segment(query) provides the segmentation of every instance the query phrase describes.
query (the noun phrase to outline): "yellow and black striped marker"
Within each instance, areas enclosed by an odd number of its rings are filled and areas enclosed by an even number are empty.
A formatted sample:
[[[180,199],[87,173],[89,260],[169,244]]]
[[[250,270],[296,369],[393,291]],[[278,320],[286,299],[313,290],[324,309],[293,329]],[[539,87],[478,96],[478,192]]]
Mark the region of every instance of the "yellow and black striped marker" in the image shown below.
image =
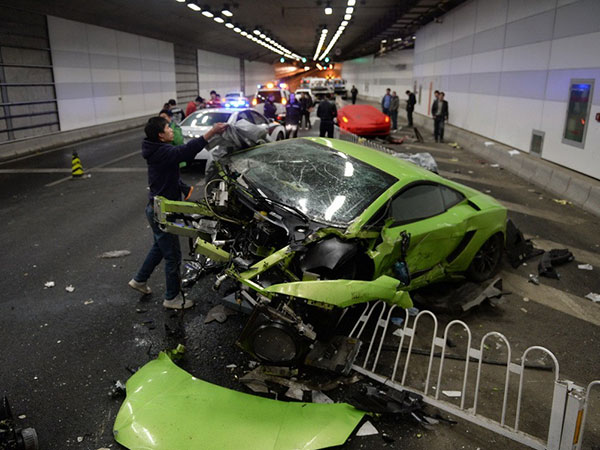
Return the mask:
[[[81,161],[78,155],[75,151],[72,156],[72,177],[75,178],[79,178],[83,176],[84,172]]]

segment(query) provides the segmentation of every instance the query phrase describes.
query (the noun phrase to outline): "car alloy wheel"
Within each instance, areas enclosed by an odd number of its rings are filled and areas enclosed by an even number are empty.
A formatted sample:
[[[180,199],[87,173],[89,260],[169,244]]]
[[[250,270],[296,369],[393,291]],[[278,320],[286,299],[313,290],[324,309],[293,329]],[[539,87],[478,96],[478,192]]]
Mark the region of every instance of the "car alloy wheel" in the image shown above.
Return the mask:
[[[488,239],[481,247],[476,254],[467,271],[468,276],[473,280],[481,282],[486,280],[493,276],[498,269],[501,260],[503,249],[503,238],[502,234],[498,233]]]

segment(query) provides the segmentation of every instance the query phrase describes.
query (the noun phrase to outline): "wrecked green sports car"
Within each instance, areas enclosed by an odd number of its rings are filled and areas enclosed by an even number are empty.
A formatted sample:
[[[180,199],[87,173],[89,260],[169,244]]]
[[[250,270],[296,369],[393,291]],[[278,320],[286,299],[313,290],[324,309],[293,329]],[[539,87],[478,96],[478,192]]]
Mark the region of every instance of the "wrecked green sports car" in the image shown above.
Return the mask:
[[[497,270],[503,251],[507,210],[489,196],[384,153],[356,144],[327,138],[301,138],[262,145],[237,152],[221,162],[220,177],[207,182],[205,200],[197,203],[169,201],[159,197],[155,199],[156,219],[166,231],[192,238],[197,260],[191,264],[198,276],[210,271],[217,272],[216,287],[227,278],[237,281],[234,296],[236,302],[252,310],[252,316],[239,342],[242,347],[263,361],[282,363],[296,362],[305,357],[315,340],[330,337],[343,308],[379,299],[404,308],[413,306],[408,292],[440,280],[467,276],[478,281],[489,278]]]

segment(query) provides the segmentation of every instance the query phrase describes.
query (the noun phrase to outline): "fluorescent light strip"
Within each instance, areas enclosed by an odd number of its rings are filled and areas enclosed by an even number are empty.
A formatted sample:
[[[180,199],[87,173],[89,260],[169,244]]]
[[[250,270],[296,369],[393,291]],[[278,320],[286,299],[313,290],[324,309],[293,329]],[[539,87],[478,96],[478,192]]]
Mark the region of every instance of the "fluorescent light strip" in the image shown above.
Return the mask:
[[[355,0],[348,0],[348,6],[346,9],[344,19],[340,24],[336,32],[327,46],[325,50],[318,58],[319,61],[323,60],[329,53],[349,23],[349,20],[354,11]],[[321,41],[313,59],[317,60],[318,50],[323,45]],[[321,37],[324,38],[323,34]]]

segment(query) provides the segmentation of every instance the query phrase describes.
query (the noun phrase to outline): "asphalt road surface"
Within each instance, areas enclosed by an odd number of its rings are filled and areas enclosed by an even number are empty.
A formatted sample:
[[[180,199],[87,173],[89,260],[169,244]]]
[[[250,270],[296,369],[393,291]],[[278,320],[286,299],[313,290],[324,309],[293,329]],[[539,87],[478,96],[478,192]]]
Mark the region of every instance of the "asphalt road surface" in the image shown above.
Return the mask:
[[[123,381],[162,350],[184,342],[188,351],[181,365],[198,378],[247,393],[237,379],[247,371],[250,359],[234,345],[244,323],[244,316],[231,316],[225,324],[204,324],[205,313],[220,301],[220,294],[212,289],[213,280],[204,279],[189,294],[198,305],[183,315],[163,310],[164,277],[160,266],[149,282],[155,293],[144,299],[126,286],[151,246],[151,235],[143,213],[147,197],[145,162],[140,155],[141,129],[99,138],[0,165],[1,234],[2,264],[0,318],[2,361],[0,390],[8,395],[20,427],[36,427],[43,450],[119,448],[112,436],[112,426],[122,400],[108,396],[115,379]],[[501,270],[507,302],[495,309],[485,305],[461,317],[474,332],[474,342],[489,331],[499,331],[510,339],[514,360],[527,346],[542,345],[553,351],[560,363],[560,376],[583,385],[600,378],[600,355],[598,351],[600,307],[583,297],[590,292],[600,293],[600,220],[574,206],[557,204],[551,195],[461,149],[434,143],[427,134],[425,144],[407,143],[394,147],[399,151],[429,151],[435,156],[443,176],[490,193],[508,207],[511,219],[541,248],[570,248],[577,260],[559,268],[560,280],[543,278],[539,286],[527,282],[530,273],[536,273],[538,258],[514,270],[505,261]],[[406,417],[371,419],[380,434],[352,438],[341,448],[467,449],[525,448],[464,421],[425,428]],[[548,420],[546,407],[551,393],[552,372],[536,371],[526,383],[529,400],[524,400],[523,423],[534,433],[543,434]],[[597,395],[585,443],[588,449],[600,440],[598,421],[600,406]],[[70,180],[71,154],[76,149],[90,178]],[[492,381],[482,386],[492,395],[498,395],[498,369],[489,368]],[[449,365],[448,389],[460,389],[457,365]],[[114,259],[99,258],[104,252],[127,249],[131,255]],[[415,357],[415,378],[421,378],[427,359]],[[327,394],[337,400],[344,400],[351,389],[339,388]],[[201,173],[185,173],[187,183],[202,183]],[[492,344],[488,356],[501,359],[503,350]],[[464,339],[455,332],[452,336],[459,350]],[[440,322],[448,323],[454,316],[442,312]],[[593,271],[577,269],[583,262],[593,265]],[[54,287],[44,286],[52,280]]]

